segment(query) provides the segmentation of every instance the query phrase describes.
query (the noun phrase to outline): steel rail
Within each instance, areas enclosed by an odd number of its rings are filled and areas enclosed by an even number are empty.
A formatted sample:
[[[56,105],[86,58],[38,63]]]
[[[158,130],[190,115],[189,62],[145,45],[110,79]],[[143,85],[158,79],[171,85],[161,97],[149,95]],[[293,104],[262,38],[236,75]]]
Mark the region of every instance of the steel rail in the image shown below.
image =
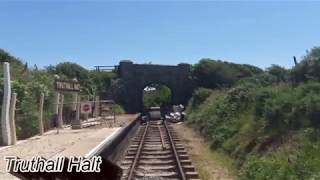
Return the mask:
[[[168,135],[168,139],[170,144],[172,148],[171,148],[175,158],[176,164],[178,167],[178,171],[180,176],[182,180],[186,180],[186,177],[180,161],[180,159],[176,150],[176,148],[171,134],[167,125],[166,121],[164,121],[164,125]]]
[[[133,179],[133,175],[135,168],[135,167],[138,162],[141,152],[147,132],[149,126],[149,122],[147,122],[143,135],[141,138],[136,154],[132,165],[130,169],[129,174],[127,180],[129,180]]]

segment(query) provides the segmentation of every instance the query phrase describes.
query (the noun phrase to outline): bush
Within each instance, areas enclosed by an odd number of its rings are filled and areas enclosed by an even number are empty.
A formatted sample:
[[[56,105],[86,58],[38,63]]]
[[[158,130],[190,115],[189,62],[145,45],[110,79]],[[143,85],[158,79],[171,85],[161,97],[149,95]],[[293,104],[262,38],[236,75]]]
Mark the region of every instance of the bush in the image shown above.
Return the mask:
[[[289,71],[286,69],[280,66],[276,65],[272,65],[271,67],[267,68],[267,72],[272,75],[276,77],[278,83],[279,82],[287,82],[289,79]]]
[[[277,79],[274,75],[267,73],[263,73],[250,77],[240,79],[236,84],[236,86],[241,85],[243,85],[254,88],[259,88],[274,85],[278,84],[277,83]]]
[[[193,108],[197,107],[198,106],[206,100],[211,94],[212,90],[204,88],[199,88],[194,91],[189,105]]]
[[[278,151],[261,157],[255,156],[250,157],[242,169],[241,172],[242,179],[257,179],[261,180],[278,179],[294,179],[298,180],[303,179],[320,179],[320,155],[319,150],[320,146],[320,142],[314,143],[309,142],[299,142],[303,145],[301,147],[289,150]],[[306,138],[305,141],[309,141]]]
[[[307,50],[307,54],[303,57],[302,61],[298,64],[292,69],[290,74],[292,80],[299,83],[304,82],[311,81],[309,80],[315,81],[319,81],[320,79],[320,47],[315,47],[308,51]]]
[[[318,145],[313,147],[305,144],[306,140],[298,142],[304,147],[303,151],[299,152],[299,162],[294,165],[287,162],[288,152],[274,156],[264,155],[273,149],[277,150],[285,144],[290,144],[288,137],[292,134],[303,131],[307,129],[315,129],[316,133],[319,127],[320,97],[320,83],[311,82],[294,87],[284,84],[275,85],[271,82],[269,86],[260,86],[268,81],[263,81],[273,76],[267,75],[262,75],[258,78],[249,78],[238,83],[238,85],[226,91],[211,91],[210,96],[205,95],[204,101],[194,108],[194,99],[201,97],[199,92],[195,93],[190,101],[188,108],[187,121],[192,126],[208,139],[214,149],[221,149],[234,158],[238,160],[239,167],[244,166],[242,170],[244,179],[300,179],[306,177],[319,177],[316,172],[319,159],[313,159],[308,156],[306,152],[310,152],[315,154],[314,150],[318,148]],[[298,164],[308,163],[306,168],[298,167]],[[299,148],[295,146],[291,148],[294,153]],[[254,81],[259,83],[251,83]]]
[[[245,77],[249,77],[263,72],[262,70],[254,66],[248,65],[242,65],[233,63],[225,62],[218,60],[217,61],[209,59],[201,59],[198,63],[194,65],[193,70],[193,76],[197,82],[200,87],[211,88],[229,87],[234,84],[240,79]]]
[[[124,108],[121,106],[117,104],[114,106],[114,111],[116,115],[124,114],[125,112]]]

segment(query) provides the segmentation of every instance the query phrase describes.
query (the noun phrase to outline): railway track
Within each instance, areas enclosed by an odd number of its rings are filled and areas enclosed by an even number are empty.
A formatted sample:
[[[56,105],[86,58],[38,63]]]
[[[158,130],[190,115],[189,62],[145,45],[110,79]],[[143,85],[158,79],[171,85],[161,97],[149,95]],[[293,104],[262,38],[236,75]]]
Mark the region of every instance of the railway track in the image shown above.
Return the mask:
[[[169,123],[160,121],[152,121],[140,126],[137,135],[132,139],[126,154],[121,164],[123,171],[122,180],[144,179],[145,180],[150,179],[155,180],[166,179],[171,180],[176,179],[187,180],[198,180],[199,178],[197,173],[192,165],[192,162],[190,161],[186,151],[178,138]]]

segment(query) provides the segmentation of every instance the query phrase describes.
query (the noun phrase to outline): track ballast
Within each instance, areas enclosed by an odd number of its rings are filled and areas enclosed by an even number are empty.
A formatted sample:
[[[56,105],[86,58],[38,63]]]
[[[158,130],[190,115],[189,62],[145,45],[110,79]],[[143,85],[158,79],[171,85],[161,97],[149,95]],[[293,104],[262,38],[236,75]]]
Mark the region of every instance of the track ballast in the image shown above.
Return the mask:
[[[180,142],[169,122],[163,121],[151,121],[140,126],[138,132],[134,138],[132,139],[126,154],[121,164],[123,171],[122,179],[126,180],[141,179],[158,180],[162,179],[171,180],[175,179],[184,180],[194,180],[199,179],[198,174],[192,164],[183,145]]]

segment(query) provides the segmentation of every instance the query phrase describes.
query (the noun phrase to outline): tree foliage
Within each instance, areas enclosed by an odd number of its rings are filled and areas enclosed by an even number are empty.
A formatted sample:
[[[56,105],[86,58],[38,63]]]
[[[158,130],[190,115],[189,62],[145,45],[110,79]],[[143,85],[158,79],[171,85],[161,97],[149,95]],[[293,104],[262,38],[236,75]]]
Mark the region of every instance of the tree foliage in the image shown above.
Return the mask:
[[[307,151],[316,152],[317,147],[307,146],[306,142],[315,143],[320,143],[320,139],[316,140],[308,138],[303,132],[309,129],[313,131],[320,131],[320,125],[319,121],[320,111],[320,83],[311,83],[301,84],[294,88],[289,85],[273,85],[262,88],[258,83],[256,87],[250,83],[243,83],[236,86],[225,91],[212,91],[209,97],[198,106],[194,106],[191,101],[188,107],[187,120],[191,125],[209,140],[213,148],[222,150],[238,161],[244,177],[251,179],[290,179],[291,175],[298,179],[308,179],[316,176],[320,168],[311,164],[319,164],[320,159],[314,154],[306,156]],[[285,151],[285,153],[280,153],[285,146],[292,146],[291,142],[286,138],[288,134],[302,138],[296,141],[299,145],[307,149],[302,149],[297,152],[297,147]],[[298,161],[294,161],[290,164],[287,164],[288,154],[299,157]],[[276,157],[266,154],[270,148],[279,152]],[[309,163],[304,169],[298,168],[300,163]],[[281,172],[272,171],[276,169],[281,169]],[[279,144],[280,139],[283,144]],[[256,159],[251,159],[254,155]]]
[[[205,93],[208,91],[196,91],[189,103],[187,117],[189,123],[209,140],[213,148],[221,150],[231,156],[238,162],[241,179],[319,179],[320,163],[319,149],[320,141],[320,102],[320,48],[316,47],[308,51],[301,62],[291,69],[286,69],[277,65],[273,65],[264,72],[240,79],[230,88],[211,91],[209,96]],[[216,79],[216,75],[210,71],[214,69],[207,64],[202,66],[200,71],[204,78],[212,79],[209,84],[213,84]],[[200,97],[208,97],[203,101],[195,105],[194,100]]]
[[[245,77],[249,77],[259,73],[263,72],[262,70],[256,67],[249,65],[243,65],[232,63],[220,61],[220,60],[203,59],[193,66],[193,75],[199,86],[207,88],[229,87],[234,84],[240,79]]]
[[[279,82],[285,82],[289,80],[289,71],[286,69],[278,65],[273,65],[275,64],[271,65],[271,67],[267,68],[267,72],[275,77],[276,77],[278,83]]]
[[[291,74],[293,80],[299,83],[308,81],[312,80],[313,81],[319,81],[320,79],[320,47],[315,47],[308,51],[307,52],[307,53],[303,58],[301,62],[299,63],[292,69]]]
[[[17,135],[18,139],[23,139],[31,136],[38,133],[37,127],[38,110],[38,105],[40,94],[44,92],[46,99],[44,106],[44,119],[46,120],[44,123],[45,129],[49,129],[49,122],[51,114],[50,111],[52,105],[53,87],[53,83],[54,79],[52,75],[42,70],[36,70],[28,69],[26,65],[18,59],[10,55],[6,51],[0,51],[1,62],[9,62],[10,64],[10,69],[12,76],[12,82],[11,84],[13,93],[17,93],[16,121]],[[1,79],[0,84],[0,96],[1,103],[3,96],[3,82]],[[2,63],[1,64],[1,70],[2,68]]]
[[[44,93],[45,97],[44,106],[44,125],[46,130],[53,126],[54,86],[54,81],[57,74],[62,79],[66,79],[71,80],[75,78],[82,84],[83,88],[81,94],[84,95],[91,95],[90,97],[92,100],[94,95],[98,95],[107,90],[111,83],[112,79],[116,78],[116,75],[112,72],[100,72],[90,71],[75,63],[67,62],[60,63],[55,66],[51,65],[44,69],[32,68],[28,67],[27,63],[24,63],[19,59],[0,49],[0,62],[10,62],[10,67],[12,78],[12,92],[17,93],[17,100],[16,121],[17,135],[18,139],[25,139],[38,133],[38,107],[40,94]],[[0,100],[2,103],[3,93],[3,80],[0,80]],[[65,104],[63,112],[66,114],[71,111],[71,107]],[[70,94],[65,94],[65,102],[71,101],[72,98]],[[123,113],[123,109],[117,105],[116,107],[117,113]],[[0,78],[3,79],[2,63],[0,63]]]
[[[159,107],[166,106],[170,105],[172,97],[171,91],[167,86],[159,84],[152,84],[148,86],[147,86],[143,93],[143,98],[144,108],[146,109],[157,106]]]
[[[78,81],[82,82],[86,81],[89,77],[89,72],[83,67],[75,63],[67,62],[62,62],[64,63],[60,63],[55,66],[50,65],[52,66],[47,67],[47,70],[51,73],[56,74],[60,76],[62,76],[62,78],[72,79],[76,78]]]
[[[93,96],[101,93],[106,91],[109,86],[110,88],[111,82],[113,79],[117,78],[116,74],[113,72],[104,72],[92,71],[88,70],[81,66],[75,63],[69,62],[62,62],[64,63],[60,63],[55,66],[51,65],[46,68],[46,69],[50,74],[54,74],[58,75],[61,79],[66,79],[71,80],[75,79],[80,82],[82,86],[82,90],[84,94],[87,94]]]
[[[12,78],[13,79],[24,78],[21,76],[27,73],[27,63],[25,64],[19,59],[13,56],[7,52],[2,49],[0,49],[0,78],[4,77],[3,76],[3,62],[9,62],[10,64],[10,66]]]

